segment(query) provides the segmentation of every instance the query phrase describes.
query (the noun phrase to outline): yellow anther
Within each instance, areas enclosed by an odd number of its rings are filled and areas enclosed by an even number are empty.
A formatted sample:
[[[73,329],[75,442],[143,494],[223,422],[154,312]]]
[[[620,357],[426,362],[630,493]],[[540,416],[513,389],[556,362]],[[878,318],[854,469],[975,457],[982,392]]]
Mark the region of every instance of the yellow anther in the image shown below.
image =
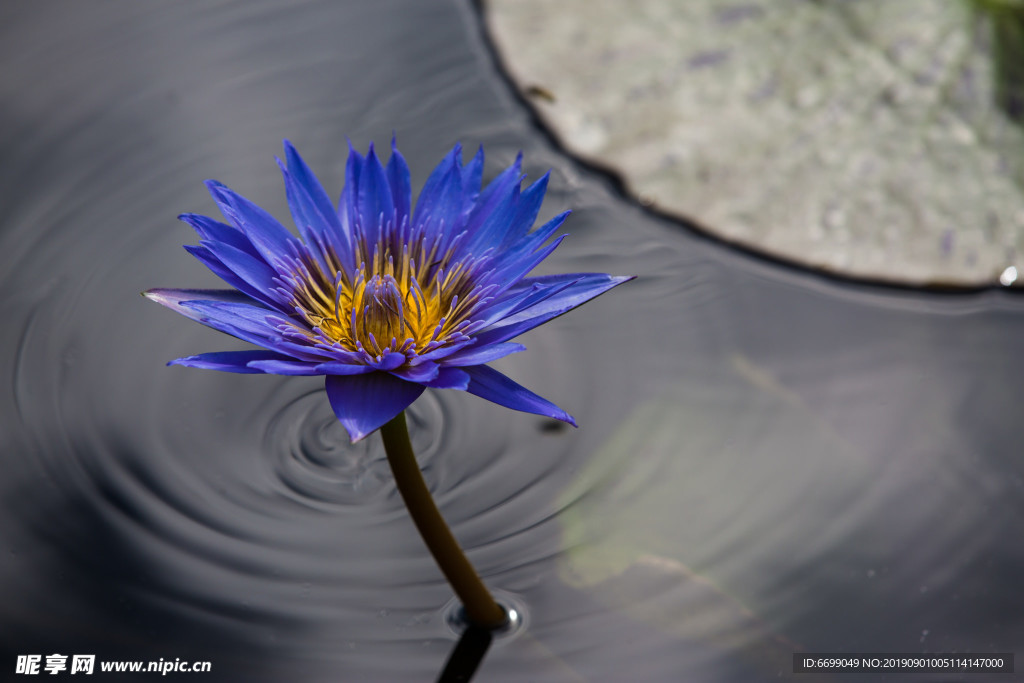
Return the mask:
[[[296,275],[293,290],[293,304],[306,321],[329,341],[351,351],[363,348],[378,353],[394,344],[397,349],[408,339],[413,339],[410,348],[421,349],[432,341],[442,341],[466,319],[479,297],[473,293],[472,268],[470,264],[454,262],[453,250],[448,249],[440,261],[435,260],[439,251],[437,240],[427,244],[422,241],[416,245],[401,245],[401,254],[395,254],[387,244],[359,245],[360,266],[350,274],[340,268],[328,275],[315,262],[307,261]],[[334,253],[326,255],[330,266],[338,263]]]

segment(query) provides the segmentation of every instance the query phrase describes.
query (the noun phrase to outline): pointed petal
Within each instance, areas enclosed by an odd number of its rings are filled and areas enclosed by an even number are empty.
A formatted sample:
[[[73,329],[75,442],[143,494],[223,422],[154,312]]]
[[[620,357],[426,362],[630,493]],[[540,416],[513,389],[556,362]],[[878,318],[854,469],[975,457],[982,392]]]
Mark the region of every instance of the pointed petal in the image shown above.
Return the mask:
[[[463,368],[470,376],[468,392],[495,403],[516,410],[546,416],[577,426],[575,421],[570,415],[554,404],[528,390],[499,372],[485,365]]]
[[[513,164],[496,176],[481,193],[479,198],[478,205],[481,210],[486,209],[486,205],[494,198],[494,195],[506,192],[512,184],[518,184],[519,180],[522,176],[522,152],[519,152]]]
[[[445,367],[462,367],[484,364],[517,352],[525,351],[526,347],[520,344],[508,342],[482,346],[479,343],[465,350],[455,353],[441,361]]]
[[[249,365],[250,363],[269,362],[287,362],[287,357],[271,351],[261,350],[252,350],[205,353],[169,361],[168,365],[176,365],[204,369],[208,369],[243,374],[259,374],[266,371]]]
[[[363,165],[363,158],[352,146],[350,141],[349,146],[349,155],[346,163],[345,182],[338,208],[339,219],[345,233],[355,237],[358,233],[359,227],[358,206],[359,180]]]
[[[225,243],[257,259],[262,259],[261,255],[241,230],[203,215],[195,214],[182,214],[177,217],[192,226],[201,240]]]
[[[520,193],[518,183],[511,185],[504,197],[497,197],[493,200],[488,214],[480,217],[479,226],[471,220],[466,226],[475,233],[465,245],[465,253],[478,253],[489,247],[500,247],[503,251],[527,235],[539,212],[548,185],[550,171]],[[542,229],[549,228],[549,234],[558,228],[548,223]]]
[[[342,263],[346,264],[351,261],[351,236],[344,230],[337,212],[322,185],[292,145],[287,139],[284,144],[287,166],[280,166],[284,177],[288,202],[295,223],[311,253],[318,254],[320,244],[333,246]],[[326,273],[326,263],[321,254],[319,260]]]
[[[518,188],[522,177],[521,169],[522,155],[520,152],[513,164],[492,180],[476,199],[466,221],[467,228],[473,233],[490,215],[498,204],[511,192],[513,187]]]
[[[465,204],[463,209],[466,213],[472,208],[472,204],[476,201],[480,193],[482,182],[482,173],[484,162],[484,152],[482,144],[471,161],[461,169],[462,181],[462,185],[465,195]]]
[[[416,205],[414,223],[417,229],[428,235],[442,236],[440,251],[444,253],[457,228],[462,226],[462,202],[463,192],[461,171],[458,164],[461,147],[457,145],[432,172],[421,191]]]
[[[268,264],[275,265],[280,254],[291,254],[297,241],[293,235],[272,216],[260,207],[216,181],[210,180],[206,184],[225,217],[234,225],[242,231],[263,257]]]
[[[505,228],[501,242],[502,246],[508,246],[526,235],[535,222],[544,198],[550,177],[550,170],[521,193],[514,215]]]
[[[257,288],[253,287],[227,267],[204,246],[185,245],[184,249],[225,282],[250,297],[272,306],[277,306],[276,302]]]
[[[288,172],[282,162],[278,159],[278,163],[284,178],[287,200],[295,224],[304,242],[304,250],[311,255],[314,263],[319,267],[322,272],[330,272],[326,255],[320,245],[328,245],[328,238],[318,217],[307,213],[311,202],[304,188],[298,185]],[[341,232],[339,220],[339,227],[335,232]]]
[[[403,380],[382,371],[348,377],[331,375],[326,378],[326,389],[332,408],[354,442],[359,441],[389,421],[410,405],[424,390],[424,386]]]
[[[411,186],[409,166],[398,150],[393,136],[391,155],[386,170],[387,179],[391,189],[396,225],[401,225],[404,219],[409,219],[411,210]]]
[[[187,250],[210,267],[211,258],[204,259],[200,254],[212,256],[221,266],[229,271],[235,278],[224,277],[221,272],[210,268],[230,284],[235,284],[232,280],[243,282],[239,288],[255,297],[268,302],[278,302],[273,292],[278,286],[274,279],[279,275],[265,261],[254,257],[225,243],[204,241],[199,247],[185,246]]]
[[[260,306],[211,300],[189,300],[179,302],[179,308],[189,310],[188,316],[207,326],[248,342],[276,351],[290,357],[308,361],[324,362],[323,352],[313,348],[306,349],[299,345],[286,341],[279,328],[291,326],[291,321],[270,310]]]
[[[559,236],[548,245],[544,246],[533,252],[510,257],[508,262],[500,265],[489,278],[490,282],[499,284],[499,289],[494,293],[495,297],[505,291],[508,287],[522,279],[525,275],[531,271],[557,248],[567,235],[563,234]]]
[[[534,267],[532,264],[529,268],[522,269],[521,264],[530,262],[533,254],[541,250],[543,245],[565,221],[571,212],[567,211],[556,216],[512,245],[501,250],[501,266],[496,271],[502,281],[517,281]],[[518,277],[513,278],[508,274],[515,272],[519,273]],[[543,256],[540,260],[533,261],[534,265],[544,258]],[[558,240],[562,239],[566,235],[562,235]]]
[[[298,207],[300,215],[306,217],[309,223],[315,227],[331,227],[340,229],[340,223],[333,205],[330,199],[319,180],[302,158],[290,141],[285,140],[284,143],[287,166],[286,171],[298,188],[304,190],[302,205]]]
[[[476,223],[472,222],[467,223],[468,236],[457,248],[457,257],[473,254],[480,254],[488,248],[500,245],[508,225],[511,221],[519,201],[519,183],[510,186],[507,191],[498,196],[492,204],[491,210],[485,215],[480,215],[480,221]]]
[[[525,278],[509,288],[497,301],[491,303],[481,310],[478,319],[482,324],[482,329],[489,326],[550,298],[578,281],[571,278],[565,281],[556,280],[550,283],[539,282],[539,278]]]
[[[251,298],[236,290],[187,289],[153,288],[142,293],[144,297],[171,309],[193,320],[198,320],[202,317],[198,311],[180,306],[181,302],[198,300],[215,301],[221,301],[227,303],[252,305],[256,303]]]
[[[156,288],[143,293],[145,297],[169,308],[182,315],[222,332],[257,345],[266,347],[271,346],[286,356],[304,358],[317,359],[320,354],[314,349],[305,350],[297,345],[281,341],[280,336],[266,323],[257,324],[252,321],[257,319],[264,320],[272,314],[277,321],[281,320],[274,311],[265,308],[243,293],[232,290],[208,290],[170,289]],[[236,318],[230,313],[218,314],[211,318],[210,307],[222,306],[229,311],[244,311],[247,315]]]
[[[367,244],[374,245],[387,225],[392,224],[394,219],[394,208],[392,194],[385,171],[379,160],[371,142],[359,179],[358,198],[358,211],[363,238]]]
[[[615,287],[634,278],[636,276],[613,276],[597,273],[587,274],[567,274],[530,278],[534,282],[556,283],[560,278],[574,278],[576,282],[562,289],[555,294],[496,323],[476,335],[477,343],[482,345],[502,342],[515,337],[573,309]]]

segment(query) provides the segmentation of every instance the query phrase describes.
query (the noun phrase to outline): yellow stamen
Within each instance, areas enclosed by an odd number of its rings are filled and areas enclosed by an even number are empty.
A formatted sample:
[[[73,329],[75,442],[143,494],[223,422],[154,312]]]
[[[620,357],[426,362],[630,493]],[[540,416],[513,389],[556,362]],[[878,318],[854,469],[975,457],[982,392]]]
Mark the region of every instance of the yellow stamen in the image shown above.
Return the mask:
[[[313,260],[307,260],[296,276],[293,291],[293,305],[306,322],[328,342],[338,344],[349,352],[364,349],[374,355],[404,347],[406,340],[412,339],[411,349],[421,352],[430,343],[444,342],[467,318],[480,297],[472,292],[472,264],[452,263],[453,253],[449,249],[438,262],[438,241],[401,246],[401,252],[397,254],[382,240],[373,246],[363,245],[360,250],[361,264],[350,275],[339,268],[336,274],[326,274]],[[335,254],[327,254],[327,262],[332,265],[338,262]]]

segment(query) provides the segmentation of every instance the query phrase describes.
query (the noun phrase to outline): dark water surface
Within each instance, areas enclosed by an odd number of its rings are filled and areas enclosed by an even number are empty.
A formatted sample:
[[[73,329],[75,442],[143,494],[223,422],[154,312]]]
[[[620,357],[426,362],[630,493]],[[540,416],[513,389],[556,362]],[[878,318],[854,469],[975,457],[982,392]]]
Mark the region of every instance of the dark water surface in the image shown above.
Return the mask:
[[[454,141],[487,148],[489,177],[523,151],[531,178],[554,169],[543,218],[572,207],[566,243],[544,264],[545,272],[602,271],[641,278],[522,338],[530,350],[497,366],[577,416],[581,429],[567,429],[455,392],[429,392],[412,407],[413,438],[427,478],[447,518],[489,585],[524,613],[524,628],[495,641],[477,676],[480,681],[752,681],[791,677],[793,651],[1013,651],[1024,639],[1024,299],[1004,291],[951,295],[835,283],[754,259],[703,240],[622,200],[610,184],[553,148],[500,78],[471,7],[459,2],[61,2],[0,5],[0,341],[4,391],[0,393],[0,679],[12,679],[17,654],[96,654],[99,660],[210,660],[213,673],[179,677],[197,681],[427,681],[436,677],[457,639],[447,621],[452,596],[405,514],[376,437],[352,447],[330,411],[320,379],[233,375],[163,366],[172,357],[245,346],[139,298],[149,286],[211,287],[218,281],[179,247],[195,238],[176,214],[215,211],[200,181],[215,177],[283,217],[288,216],[275,156],[284,136],[294,141],[334,195],[340,190],[347,135],[358,148],[396,133],[417,187]],[[1002,680],[998,675],[914,675],[914,681]]]

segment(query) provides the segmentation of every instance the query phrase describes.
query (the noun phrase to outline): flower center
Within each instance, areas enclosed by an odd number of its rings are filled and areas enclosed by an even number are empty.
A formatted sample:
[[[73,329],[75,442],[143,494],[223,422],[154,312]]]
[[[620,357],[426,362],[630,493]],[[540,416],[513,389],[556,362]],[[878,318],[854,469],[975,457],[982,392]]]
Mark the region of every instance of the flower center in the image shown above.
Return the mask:
[[[287,278],[296,312],[305,319],[319,343],[351,352],[362,352],[375,359],[390,351],[402,353],[409,357],[421,355],[444,345],[464,341],[471,330],[470,315],[485,299],[486,291],[475,285],[472,275],[474,263],[451,263],[450,253],[438,259],[436,249],[420,244],[411,249],[401,244],[401,258],[392,257],[392,250],[381,243],[351,276],[333,261],[328,267],[337,274],[331,280],[317,263],[295,263],[294,276]],[[416,259],[410,258],[410,250],[417,255]]]
[[[405,298],[396,279],[390,274],[372,276],[362,289],[361,301],[351,307],[352,328],[357,331],[357,337],[364,345],[368,342],[377,347],[380,342],[405,341],[406,327],[403,302]],[[362,316],[359,315],[360,302],[362,306]]]

